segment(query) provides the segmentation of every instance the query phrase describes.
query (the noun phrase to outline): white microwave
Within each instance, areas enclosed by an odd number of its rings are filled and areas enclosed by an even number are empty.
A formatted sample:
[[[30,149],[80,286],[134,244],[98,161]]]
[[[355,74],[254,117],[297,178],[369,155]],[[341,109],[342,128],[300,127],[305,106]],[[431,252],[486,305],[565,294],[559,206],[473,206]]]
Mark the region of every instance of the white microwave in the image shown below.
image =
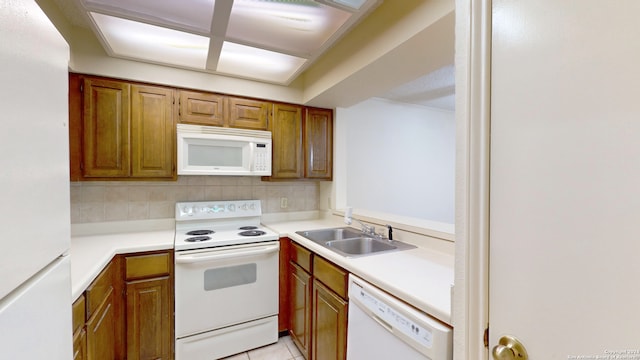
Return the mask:
[[[219,175],[242,176],[271,176],[272,145],[271,132],[265,131],[181,124],[177,124],[177,175]]]

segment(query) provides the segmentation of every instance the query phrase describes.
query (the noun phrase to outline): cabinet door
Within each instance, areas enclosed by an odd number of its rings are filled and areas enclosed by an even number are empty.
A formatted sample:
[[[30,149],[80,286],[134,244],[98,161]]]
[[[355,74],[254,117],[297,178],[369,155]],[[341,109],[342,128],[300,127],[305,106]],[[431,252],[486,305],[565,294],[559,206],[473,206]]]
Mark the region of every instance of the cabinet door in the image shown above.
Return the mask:
[[[230,127],[250,129],[261,130],[267,130],[268,124],[268,119],[271,103],[263,101],[240,98],[228,97],[228,110],[227,122]]]
[[[179,122],[193,124],[215,126],[225,126],[224,115],[224,109],[223,104],[224,96],[216,94],[180,90],[179,95]]]
[[[312,355],[312,360],[341,360],[346,359],[347,310],[347,302],[325,287],[318,281],[314,279],[313,286],[313,315],[312,322],[313,326]]]
[[[326,109],[309,108],[306,112],[304,120],[304,158],[305,164],[304,177],[313,179],[332,180],[332,164],[333,114],[332,110]]]
[[[83,160],[81,165],[83,177],[127,177],[130,172],[130,152],[129,141],[130,119],[129,107],[130,93],[130,85],[122,82],[90,78],[85,78],[83,90],[84,94],[83,131]]]
[[[172,342],[173,344],[171,317],[172,312],[171,299],[171,289],[169,277],[156,278],[156,279],[134,281],[126,283],[127,359],[131,360],[144,359],[170,359],[172,352]]]
[[[116,351],[117,347],[116,340],[116,319],[117,319],[114,294],[113,290],[110,290],[105,300],[97,309],[91,318],[87,321],[87,358],[90,360],[116,359]]]
[[[73,360],[87,360],[87,355],[86,330],[82,329],[75,334],[74,333],[73,342]]]
[[[291,337],[305,358],[309,360],[309,354],[311,342],[312,288],[311,275],[293,262],[290,262],[289,273],[289,285],[290,289],[289,308],[289,317],[290,321],[289,330]]]
[[[173,104],[174,98],[174,90],[160,87],[131,85],[132,97],[131,101],[132,117],[131,126],[132,162],[132,177],[139,177],[172,178],[174,174],[174,159],[176,135]]]
[[[272,164],[272,179],[295,179],[303,177],[302,148],[302,107],[293,105],[277,104],[273,104],[273,120],[271,124],[273,153]]]

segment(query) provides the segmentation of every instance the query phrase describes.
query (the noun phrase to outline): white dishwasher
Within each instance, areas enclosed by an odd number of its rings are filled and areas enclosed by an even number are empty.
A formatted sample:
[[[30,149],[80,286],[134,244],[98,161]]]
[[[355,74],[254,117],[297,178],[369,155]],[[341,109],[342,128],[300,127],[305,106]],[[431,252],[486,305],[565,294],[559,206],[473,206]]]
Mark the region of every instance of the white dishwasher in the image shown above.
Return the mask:
[[[414,360],[449,360],[453,358],[452,341],[452,329],[426,314],[415,309],[382,291],[354,275],[349,275],[349,298],[347,340],[347,360],[386,360],[391,359]]]

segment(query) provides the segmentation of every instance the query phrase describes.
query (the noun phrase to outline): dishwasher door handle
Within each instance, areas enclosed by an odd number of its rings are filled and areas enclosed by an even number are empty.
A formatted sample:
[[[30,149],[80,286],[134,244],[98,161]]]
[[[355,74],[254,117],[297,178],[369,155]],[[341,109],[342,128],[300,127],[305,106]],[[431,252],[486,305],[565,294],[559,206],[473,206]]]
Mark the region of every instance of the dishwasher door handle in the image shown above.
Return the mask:
[[[393,327],[385,321],[379,317],[375,314],[371,313],[370,316],[371,318],[384,328],[391,333],[393,333]]]
[[[175,261],[180,264],[189,264],[206,262],[220,260],[253,256],[273,253],[277,253],[279,249],[279,244],[252,250],[237,249],[226,251],[214,251],[200,254],[178,255]]]

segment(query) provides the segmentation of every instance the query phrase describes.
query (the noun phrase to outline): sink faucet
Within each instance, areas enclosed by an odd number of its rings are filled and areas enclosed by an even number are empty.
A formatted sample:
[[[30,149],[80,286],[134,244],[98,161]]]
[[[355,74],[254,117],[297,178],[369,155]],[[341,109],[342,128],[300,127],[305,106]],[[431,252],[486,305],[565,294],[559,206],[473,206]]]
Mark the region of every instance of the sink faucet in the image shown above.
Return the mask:
[[[375,236],[376,235],[374,226],[368,225],[359,220],[352,217],[352,208],[348,207],[345,211],[344,217],[344,221],[347,225],[351,225],[353,220],[356,220],[361,226],[361,231],[366,234],[369,235]]]
[[[379,235],[376,231],[375,226],[366,224],[360,220],[352,217],[352,209],[353,208],[349,207],[345,210],[344,221],[347,225],[351,225],[353,220],[357,221],[361,226],[361,231],[365,234],[371,236],[375,238],[383,239],[386,237],[382,231]],[[392,238],[392,229],[390,225],[386,225],[388,232],[388,239],[391,240]]]

